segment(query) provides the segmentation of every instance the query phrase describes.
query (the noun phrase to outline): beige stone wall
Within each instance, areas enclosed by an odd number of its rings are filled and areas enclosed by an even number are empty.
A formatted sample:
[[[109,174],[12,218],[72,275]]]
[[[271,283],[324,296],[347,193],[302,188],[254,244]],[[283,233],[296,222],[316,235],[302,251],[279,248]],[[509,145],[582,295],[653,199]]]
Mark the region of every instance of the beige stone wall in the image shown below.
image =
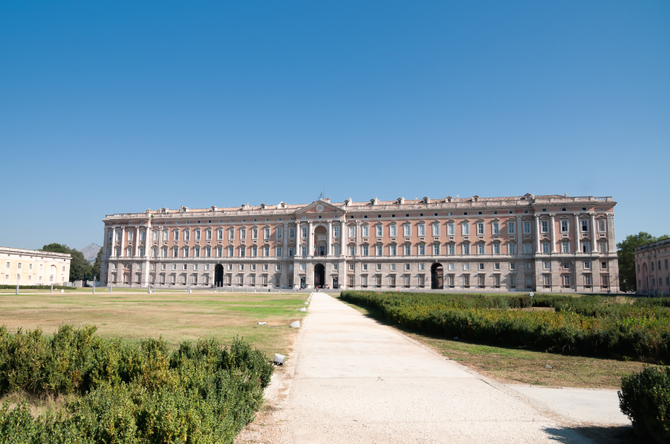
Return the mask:
[[[637,293],[642,294],[661,294],[670,296],[670,238],[639,247],[635,251],[635,259],[637,286]]]
[[[15,285],[18,283],[23,286],[34,285],[65,285],[69,279],[70,262],[71,258],[69,254],[64,254],[32,250],[0,247],[0,285]]]
[[[304,205],[287,205],[196,210],[183,209],[107,216],[105,220],[103,282],[121,286],[144,286],[155,283],[169,287],[212,286],[216,280],[216,265],[223,266],[223,286],[246,287],[314,285],[315,269],[319,264],[325,267],[325,284],[341,288],[431,289],[433,264],[442,265],[445,288],[469,291],[487,291],[531,290],[561,292],[618,291],[618,268],[614,241],[613,209],[616,204],[611,198],[548,196],[528,196],[498,198],[456,198],[434,199],[332,203],[327,199]]]

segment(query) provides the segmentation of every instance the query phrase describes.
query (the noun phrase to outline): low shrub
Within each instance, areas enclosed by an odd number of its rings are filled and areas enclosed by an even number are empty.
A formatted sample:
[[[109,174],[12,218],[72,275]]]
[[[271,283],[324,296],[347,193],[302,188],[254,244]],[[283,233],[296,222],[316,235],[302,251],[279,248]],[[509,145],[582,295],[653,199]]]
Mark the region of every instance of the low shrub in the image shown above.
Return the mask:
[[[621,411],[631,419],[635,432],[646,438],[650,438],[659,443],[670,443],[670,367],[661,368],[655,367],[647,367],[641,372],[622,378],[622,388],[618,393]]]
[[[241,428],[250,421],[262,402],[264,388],[269,384],[273,369],[267,358],[244,341],[235,339],[230,347],[223,347],[215,340],[182,343],[178,349],[171,352],[163,340],[145,340],[138,346],[125,345],[117,340],[103,340],[94,336],[95,326],[76,329],[63,325],[52,338],[45,338],[39,330],[9,334],[4,326],[0,328],[0,386],[2,395],[11,391],[21,391],[39,395],[75,394],[58,413],[50,411],[36,418],[32,418],[24,402],[12,409],[6,403],[0,410],[0,443],[174,443],[231,443]]]
[[[373,309],[385,320],[419,332],[446,337],[454,337],[475,342],[506,346],[518,346],[563,353],[619,358],[628,357],[655,363],[670,362],[670,309],[661,306],[641,307],[628,304],[617,304],[614,299],[601,297],[537,296],[531,299],[526,296],[491,296],[487,295],[387,293],[344,291],[340,295],[344,300]],[[555,312],[519,310],[531,306],[555,307]]]

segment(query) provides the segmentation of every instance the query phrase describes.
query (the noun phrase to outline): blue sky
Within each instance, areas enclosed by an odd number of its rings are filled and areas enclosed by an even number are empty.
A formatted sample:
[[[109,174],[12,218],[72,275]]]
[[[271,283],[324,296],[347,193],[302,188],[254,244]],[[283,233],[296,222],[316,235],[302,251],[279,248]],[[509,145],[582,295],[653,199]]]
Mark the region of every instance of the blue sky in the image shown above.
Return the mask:
[[[79,249],[92,242],[101,244],[105,214],[162,208],[225,206],[312,202],[324,188],[333,201],[454,196],[505,196],[525,193],[612,196],[616,202],[617,241],[643,230],[659,236],[670,231],[670,1],[456,2],[340,1],[150,2],[36,2],[8,0],[0,3],[0,246],[35,248],[56,241]]]

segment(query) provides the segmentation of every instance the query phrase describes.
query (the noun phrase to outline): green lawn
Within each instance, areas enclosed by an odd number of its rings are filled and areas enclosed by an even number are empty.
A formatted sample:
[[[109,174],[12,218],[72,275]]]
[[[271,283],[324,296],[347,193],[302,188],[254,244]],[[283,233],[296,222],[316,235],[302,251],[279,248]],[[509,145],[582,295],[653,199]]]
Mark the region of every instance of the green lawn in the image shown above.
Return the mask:
[[[117,337],[134,342],[151,337],[155,338],[162,337],[173,347],[182,341],[203,338],[214,338],[228,344],[236,336],[241,336],[271,357],[276,352],[287,354],[297,331],[289,327],[289,322],[302,319],[306,313],[300,312],[309,293],[215,293],[211,291],[195,291],[190,294],[183,291],[172,292],[165,290],[150,294],[143,290],[113,290],[112,294],[99,288],[94,295],[89,288],[50,293],[46,290],[16,294],[3,290],[0,294],[0,324],[5,324],[10,331],[40,328],[47,334],[53,333],[61,323],[79,326],[87,324],[97,326],[99,335],[103,337]],[[267,322],[258,326],[257,322]]]

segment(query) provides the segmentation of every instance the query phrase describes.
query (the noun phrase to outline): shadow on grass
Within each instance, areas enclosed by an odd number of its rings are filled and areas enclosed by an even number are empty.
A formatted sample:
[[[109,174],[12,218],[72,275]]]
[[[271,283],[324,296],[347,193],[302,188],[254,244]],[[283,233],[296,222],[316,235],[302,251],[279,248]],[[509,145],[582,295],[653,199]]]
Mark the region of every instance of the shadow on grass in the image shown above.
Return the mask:
[[[615,426],[611,427],[601,426],[579,426],[575,427],[547,428],[544,431],[549,435],[551,439],[558,443],[570,443],[579,442],[582,438],[586,438],[597,444],[648,444],[648,441],[637,436],[631,426]]]

